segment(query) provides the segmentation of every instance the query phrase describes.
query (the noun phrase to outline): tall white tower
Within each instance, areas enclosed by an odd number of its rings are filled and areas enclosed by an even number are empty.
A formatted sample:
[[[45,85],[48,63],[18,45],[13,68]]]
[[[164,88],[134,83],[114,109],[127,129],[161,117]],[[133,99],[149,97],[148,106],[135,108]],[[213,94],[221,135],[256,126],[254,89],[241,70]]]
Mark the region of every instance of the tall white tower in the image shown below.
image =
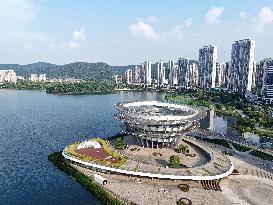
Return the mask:
[[[157,86],[160,87],[158,86],[162,86],[164,85],[166,80],[165,75],[165,67],[163,65],[163,61],[160,60],[157,64]]]
[[[142,83],[147,86],[150,85],[151,85],[152,81],[151,72],[151,62],[147,61],[145,61],[144,63],[143,61],[141,68],[142,66],[142,73],[141,71],[142,79]]]

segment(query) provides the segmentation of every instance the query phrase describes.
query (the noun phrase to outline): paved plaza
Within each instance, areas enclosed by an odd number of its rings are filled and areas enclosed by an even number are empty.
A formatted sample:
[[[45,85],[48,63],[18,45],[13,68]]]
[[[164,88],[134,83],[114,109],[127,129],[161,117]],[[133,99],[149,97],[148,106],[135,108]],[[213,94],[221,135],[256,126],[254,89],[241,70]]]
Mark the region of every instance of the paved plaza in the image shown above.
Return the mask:
[[[108,184],[104,187],[117,196],[140,205],[144,204],[147,205],[175,205],[178,199],[184,197],[190,199],[194,205],[209,205],[213,204],[222,205],[238,204],[249,205],[273,205],[273,172],[267,169],[257,165],[261,163],[259,159],[255,160],[238,155],[228,156],[234,166],[235,169],[239,171],[239,175],[231,175],[228,177],[220,180],[220,191],[211,190],[205,189],[204,184],[196,181],[168,180],[155,179],[135,177],[114,174],[98,173],[107,179],[108,179]],[[92,170],[73,165],[78,169],[91,177],[98,172]],[[182,183],[190,186],[189,192],[182,192],[177,186]],[[205,143],[209,148],[210,146],[219,152],[227,149],[209,143]],[[209,185],[210,185],[210,182],[205,182]]]

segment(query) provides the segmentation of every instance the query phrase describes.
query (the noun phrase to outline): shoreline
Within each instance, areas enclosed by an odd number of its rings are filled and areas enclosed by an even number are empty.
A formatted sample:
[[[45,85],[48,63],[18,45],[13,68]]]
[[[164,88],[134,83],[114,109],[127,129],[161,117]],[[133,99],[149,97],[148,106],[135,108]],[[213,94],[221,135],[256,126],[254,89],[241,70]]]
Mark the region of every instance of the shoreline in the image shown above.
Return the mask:
[[[82,186],[95,197],[104,204],[111,205],[124,205],[128,203],[129,202],[121,201],[122,199],[115,196],[110,192],[100,185],[98,184],[92,179],[83,173],[79,171],[70,165],[69,163],[65,162],[64,158],[61,153],[62,152],[55,152],[48,155],[48,160],[52,162],[54,166],[65,173],[69,176],[71,177]]]

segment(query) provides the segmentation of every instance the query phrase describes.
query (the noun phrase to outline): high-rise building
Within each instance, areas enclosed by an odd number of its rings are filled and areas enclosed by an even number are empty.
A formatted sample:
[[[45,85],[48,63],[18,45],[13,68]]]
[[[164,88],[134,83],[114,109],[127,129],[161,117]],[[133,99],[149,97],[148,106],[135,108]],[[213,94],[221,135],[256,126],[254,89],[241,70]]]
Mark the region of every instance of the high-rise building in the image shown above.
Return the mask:
[[[215,86],[218,87],[224,87],[226,86],[228,71],[228,67],[227,63],[221,63],[217,62],[216,65],[216,71]]]
[[[267,63],[266,62],[271,59],[264,59],[264,60],[257,62],[255,68],[255,78],[254,76],[255,81],[255,85],[253,89],[252,88],[252,93],[255,94],[256,94],[261,97],[262,93],[261,91],[263,84],[264,71]]]
[[[254,94],[257,94],[262,97],[264,102],[267,104],[273,104],[273,59],[269,58],[268,58],[258,62],[256,68],[255,83],[255,87],[254,89],[256,93]]]
[[[160,60],[157,64],[157,85],[158,87],[162,86],[166,83],[165,72],[165,68],[163,64],[163,61]]]
[[[133,84],[141,84],[141,67],[137,66],[136,65],[133,71]]]
[[[0,70],[0,83],[5,82],[9,82],[16,83],[17,79],[16,74],[14,70]]]
[[[191,61],[187,58],[179,58],[178,61],[178,86],[181,88],[186,88],[186,90],[189,86],[189,77],[190,69],[190,65],[189,61]]]
[[[127,84],[132,84],[133,82],[133,70],[131,69],[127,69],[125,72],[125,80]]]
[[[152,84],[151,69],[151,62],[147,61],[146,61],[142,63],[141,66],[141,83],[147,86]]]
[[[245,39],[243,40],[235,41],[232,45],[231,58],[230,73],[230,77],[228,85],[228,89],[232,91],[237,91],[242,93],[246,93],[246,91],[251,91],[252,85],[253,72],[254,62],[254,58],[255,40]]]
[[[189,75],[189,82],[188,84],[190,88],[192,88],[197,87],[198,83],[198,75],[199,77],[198,71],[199,67],[197,63],[195,62],[191,62],[190,60]]]
[[[199,86],[200,87],[204,89],[207,88],[214,88],[215,86],[216,71],[217,51],[217,47],[212,45],[208,45],[210,46],[205,46],[199,49],[199,84],[198,82]]]
[[[215,85],[217,87],[219,87],[221,83],[220,68],[220,63],[218,62],[216,62],[216,70]]]
[[[178,85],[178,67],[175,62],[176,61],[171,61],[171,59],[168,63],[169,77],[169,78],[168,82],[170,86],[174,86],[174,87]]]

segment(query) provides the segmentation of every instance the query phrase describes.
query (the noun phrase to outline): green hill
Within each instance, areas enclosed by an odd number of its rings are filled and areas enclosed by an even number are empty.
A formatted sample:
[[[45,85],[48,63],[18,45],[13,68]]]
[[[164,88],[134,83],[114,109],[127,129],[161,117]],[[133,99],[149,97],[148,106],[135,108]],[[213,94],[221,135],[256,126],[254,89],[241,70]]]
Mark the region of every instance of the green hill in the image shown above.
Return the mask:
[[[78,78],[88,80],[113,80],[114,73],[113,69],[110,65],[101,62],[95,63],[77,62],[63,65],[59,65],[41,62],[30,64],[25,65],[13,64],[0,64],[0,70],[7,69],[12,69],[20,76],[29,77],[33,73],[41,74],[45,73],[50,78]]]

